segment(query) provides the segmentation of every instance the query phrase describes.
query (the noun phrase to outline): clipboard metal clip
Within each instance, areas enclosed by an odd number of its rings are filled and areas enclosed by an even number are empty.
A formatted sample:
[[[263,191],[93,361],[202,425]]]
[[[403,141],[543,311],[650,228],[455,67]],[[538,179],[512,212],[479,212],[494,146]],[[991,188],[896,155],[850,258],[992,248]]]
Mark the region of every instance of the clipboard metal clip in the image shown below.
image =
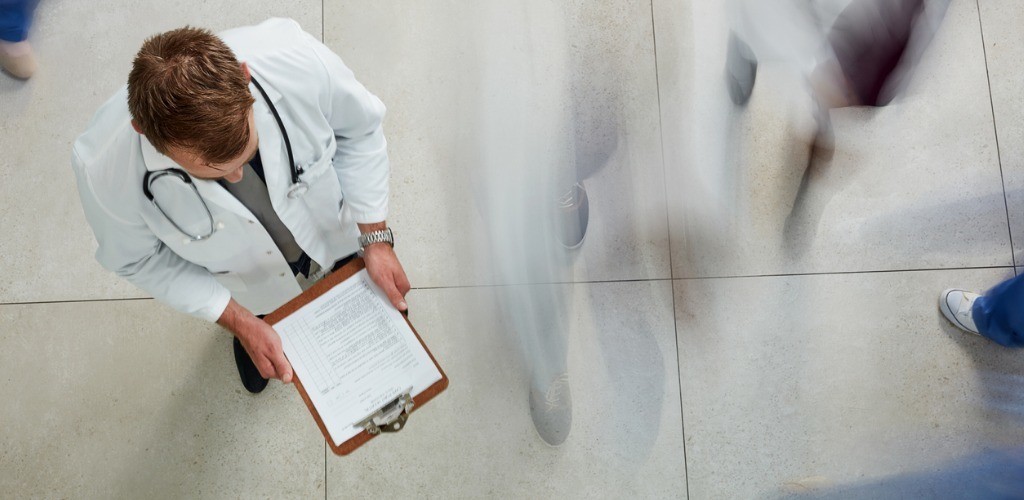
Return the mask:
[[[371,435],[377,435],[381,433],[388,433],[397,432],[404,428],[406,422],[409,414],[414,406],[414,402],[411,395],[412,387],[410,388],[363,420],[355,425],[364,429]]]

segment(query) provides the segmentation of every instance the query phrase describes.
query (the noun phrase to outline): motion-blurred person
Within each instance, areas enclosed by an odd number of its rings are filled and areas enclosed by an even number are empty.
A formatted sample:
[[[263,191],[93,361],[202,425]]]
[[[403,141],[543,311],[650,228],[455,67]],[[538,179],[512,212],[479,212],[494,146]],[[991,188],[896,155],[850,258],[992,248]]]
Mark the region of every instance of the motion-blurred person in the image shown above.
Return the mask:
[[[1002,282],[983,295],[963,289],[947,289],[940,295],[939,307],[944,316],[954,325],[962,330],[985,337],[1001,345],[1008,347],[1024,347],[1024,274]]]
[[[475,201],[485,227],[481,247],[487,250],[480,261],[501,285],[495,288],[497,303],[520,350],[530,380],[524,394],[536,432],[544,442],[555,447],[568,439],[572,424],[572,398],[567,364],[571,285],[563,284],[569,280],[570,250],[583,244],[589,215],[588,198],[576,171],[573,152],[574,122],[566,111],[570,84],[565,72],[550,69],[567,67],[566,17],[561,4],[545,1],[529,0],[517,3],[485,3],[480,5],[482,21],[473,28],[487,27],[489,31],[478,33],[478,61],[501,61],[479,67],[480,91],[472,119],[479,133],[465,151],[472,165]],[[513,28],[527,25],[526,32]]]
[[[28,79],[37,71],[37,62],[30,44],[27,40],[35,9],[38,4],[38,0],[0,0],[0,67],[9,74],[20,79]]]
[[[812,54],[817,60],[806,77],[815,103],[816,135],[812,145],[831,150],[831,123],[827,113],[831,109],[853,106],[883,106],[889,104],[906,80],[915,61],[908,60],[908,46],[917,34],[923,40],[929,38],[934,27],[919,22],[925,9],[925,0],[854,0],[839,14],[821,45],[813,38],[814,29],[809,27],[807,20],[818,20],[810,3],[794,4],[793,0],[779,0],[772,2],[757,0],[743,0],[741,11],[756,21],[769,22],[763,18],[750,16],[749,12],[755,8],[763,11],[771,6],[786,5],[789,19],[776,25],[775,34],[790,40],[804,39],[808,46],[791,50],[800,67],[806,68],[807,55]],[[735,104],[744,104],[752,92],[756,75],[759,47],[755,40],[744,40],[741,32],[734,32],[731,37],[726,66],[730,94]],[[948,0],[937,0],[937,8],[943,9]],[[800,37],[786,31],[805,35]]]

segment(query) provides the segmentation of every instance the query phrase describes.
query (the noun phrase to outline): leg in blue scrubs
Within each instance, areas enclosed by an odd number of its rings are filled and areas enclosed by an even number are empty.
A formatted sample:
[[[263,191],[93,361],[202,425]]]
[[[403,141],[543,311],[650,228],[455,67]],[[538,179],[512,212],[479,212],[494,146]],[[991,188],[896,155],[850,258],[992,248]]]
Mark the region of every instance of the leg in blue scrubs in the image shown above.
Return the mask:
[[[0,40],[11,42],[20,42],[27,39],[34,11],[38,3],[38,0],[0,0]]]
[[[1009,347],[1024,347],[1024,274],[1001,283],[976,300],[972,309],[973,318],[981,334],[1001,345]]]

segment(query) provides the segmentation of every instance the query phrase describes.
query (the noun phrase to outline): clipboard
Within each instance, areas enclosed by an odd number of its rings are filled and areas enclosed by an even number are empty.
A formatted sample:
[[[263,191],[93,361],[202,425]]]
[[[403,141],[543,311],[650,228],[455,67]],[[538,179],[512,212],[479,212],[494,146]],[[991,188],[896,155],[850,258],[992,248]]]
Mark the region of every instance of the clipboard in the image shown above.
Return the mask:
[[[410,414],[421,407],[447,388],[449,380],[413,325],[409,322],[407,314],[402,314],[406,322],[442,377],[436,382],[418,394],[410,394],[411,389],[385,405],[377,411],[363,419],[360,423],[364,428],[361,432],[343,443],[336,445],[297,374],[293,373],[293,383],[298,391],[321,431],[327,443],[336,455],[347,455],[370,440],[382,433],[397,432],[404,428]],[[264,321],[271,326],[282,320],[302,307],[365,268],[364,260],[360,257],[355,257],[350,261],[331,273],[304,292],[265,317]]]

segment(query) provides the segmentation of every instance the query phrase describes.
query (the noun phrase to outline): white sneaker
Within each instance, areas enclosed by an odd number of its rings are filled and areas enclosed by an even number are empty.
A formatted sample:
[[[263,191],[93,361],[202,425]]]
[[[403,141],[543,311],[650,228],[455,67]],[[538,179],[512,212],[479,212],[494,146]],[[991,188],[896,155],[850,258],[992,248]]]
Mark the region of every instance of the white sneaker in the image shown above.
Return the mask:
[[[974,334],[980,335],[979,331],[974,321],[972,311],[974,302],[981,295],[973,292],[960,289],[946,289],[940,296],[939,305],[939,309],[948,320],[956,326],[961,329]]]
[[[541,438],[548,444],[552,446],[557,446],[563,443],[569,435],[572,419],[572,402],[568,374],[563,372],[553,380],[546,389],[531,389],[529,396],[530,410],[534,425]]]

